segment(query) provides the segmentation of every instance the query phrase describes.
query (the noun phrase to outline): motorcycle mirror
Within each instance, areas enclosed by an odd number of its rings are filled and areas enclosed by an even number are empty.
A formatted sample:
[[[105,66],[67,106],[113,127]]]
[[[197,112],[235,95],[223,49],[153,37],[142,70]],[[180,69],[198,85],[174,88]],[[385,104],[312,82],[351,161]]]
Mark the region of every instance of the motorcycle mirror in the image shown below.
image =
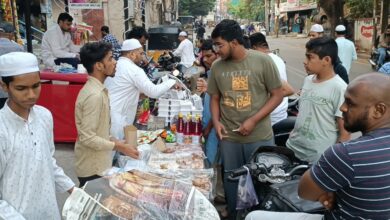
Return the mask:
[[[177,77],[178,75],[179,77],[180,72],[176,69],[172,72],[173,75]]]

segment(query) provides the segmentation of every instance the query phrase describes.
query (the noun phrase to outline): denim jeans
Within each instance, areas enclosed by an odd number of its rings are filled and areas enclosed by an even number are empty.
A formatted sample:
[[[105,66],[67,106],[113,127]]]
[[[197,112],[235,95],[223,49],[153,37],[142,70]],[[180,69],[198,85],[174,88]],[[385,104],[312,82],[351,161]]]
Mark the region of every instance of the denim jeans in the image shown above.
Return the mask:
[[[384,64],[385,56],[386,58],[387,49],[385,48],[379,47],[378,50],[379,54],[378,61],[378,67],[382,66]]]

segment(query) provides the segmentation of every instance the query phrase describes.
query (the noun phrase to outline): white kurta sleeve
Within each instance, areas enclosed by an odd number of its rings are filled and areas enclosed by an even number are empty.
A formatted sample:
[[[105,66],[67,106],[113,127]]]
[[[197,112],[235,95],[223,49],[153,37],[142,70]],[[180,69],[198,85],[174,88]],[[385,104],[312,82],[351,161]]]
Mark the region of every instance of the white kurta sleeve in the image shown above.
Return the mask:
[[[165,93],[171,88],[175,85],[176,81],[172,79],[170,79],[162,83],[157,85],[153,84],[143,71],[141,68],[134,76],[133,80],[136,86],[139,90],[139,91],[152,98],[158,98]]]
[[[183,41],[179,44],[178,48],[172,53],[176,56],[181,56],[183,52],[184,48],[184,46],[185,46],[183,42],[185,41]]]
[[[3,200],[3,193],[0,188],[0,219],[15,220],[24,220],[25,218],[19,213],[17,211],[14,207],[10,205],[7,201]],[[2,180],[6,165],[6,158],[4,150],[6,149],[6,138],[0,135],[0,182],[4,182]]]
[[[55,149],[53,133],[53,120],[51,115],[50,114],[50,118],[49,137],[49,144],[53,169],[56,191],[62,193],[63,193],[75,186],[74,182],[65,174],[62,168],[57,165],[56,160],[54,156]]]

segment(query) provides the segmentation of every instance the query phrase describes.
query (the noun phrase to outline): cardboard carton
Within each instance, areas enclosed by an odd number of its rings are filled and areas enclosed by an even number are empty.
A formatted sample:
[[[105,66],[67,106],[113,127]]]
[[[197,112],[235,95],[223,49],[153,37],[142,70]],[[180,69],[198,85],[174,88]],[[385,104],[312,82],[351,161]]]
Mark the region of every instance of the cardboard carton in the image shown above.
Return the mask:
[[[136,127],[132,125],[129,125],[124,127],[125,141],[126,143],[131,145],[133,147],[137,147],[137,129]]]

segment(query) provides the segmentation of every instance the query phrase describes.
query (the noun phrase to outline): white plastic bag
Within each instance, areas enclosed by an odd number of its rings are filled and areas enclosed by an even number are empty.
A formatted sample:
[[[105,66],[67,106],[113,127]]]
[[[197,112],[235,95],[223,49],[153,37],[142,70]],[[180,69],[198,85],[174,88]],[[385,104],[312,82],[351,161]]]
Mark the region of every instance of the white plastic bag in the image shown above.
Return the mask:
[[[250,208],[258,204],[259,204],[256,192],[254,188],[251,176],[249,170],[245,165],[246,171],[247,169],[247,174],[245,175],[240,176],[237,194],[237,200],[236,209],[239,210]]]

